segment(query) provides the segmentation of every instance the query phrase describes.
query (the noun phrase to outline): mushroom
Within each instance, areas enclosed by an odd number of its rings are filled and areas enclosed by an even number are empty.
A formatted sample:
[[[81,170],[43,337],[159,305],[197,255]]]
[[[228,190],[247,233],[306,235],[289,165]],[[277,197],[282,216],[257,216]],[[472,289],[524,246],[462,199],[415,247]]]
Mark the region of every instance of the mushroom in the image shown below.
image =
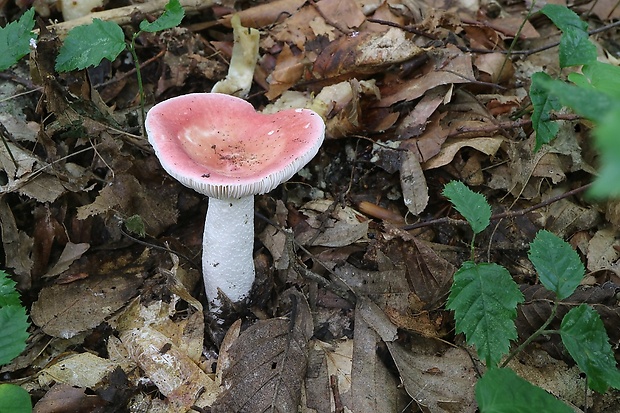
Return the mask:
[[[240,302],[249,295],[255,276],[253,257],[254,221],[254,195],[267,193],[292,177],[316,155],[324,139],[325,126],[321,117],[309,109],[291,109],[268,115],[256,112],[251,104],[240,98],[218,93],[195,93],[172,98],[155,105],[148,113],[145,124],[148,138],[164,170],[184,185],[209,197],[203,240],[203,275],[206,294],[213,311],[221,307],[220,291],[233,302]]]

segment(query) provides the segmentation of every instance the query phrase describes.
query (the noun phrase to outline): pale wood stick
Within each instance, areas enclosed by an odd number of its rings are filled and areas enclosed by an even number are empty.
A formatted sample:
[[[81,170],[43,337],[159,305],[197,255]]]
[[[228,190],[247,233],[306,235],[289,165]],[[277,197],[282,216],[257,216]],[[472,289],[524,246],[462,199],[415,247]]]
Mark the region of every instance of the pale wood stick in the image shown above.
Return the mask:
[[[169,0],[150,0],[143,3],[92,13],[83,17],[65,22],[48,26],[49,30],[55,30],[60,37],[64,37],[68,31],[75,27],[91,23],[94,18],[106,21],[113,21],[120,25],[124,25],[131,22],[131,17],[136,11],[145,14],[161,14]],[[217,3],[217,0],[180,0],[180,4],[184,8],[186,13],[196,12],[210,7]]]

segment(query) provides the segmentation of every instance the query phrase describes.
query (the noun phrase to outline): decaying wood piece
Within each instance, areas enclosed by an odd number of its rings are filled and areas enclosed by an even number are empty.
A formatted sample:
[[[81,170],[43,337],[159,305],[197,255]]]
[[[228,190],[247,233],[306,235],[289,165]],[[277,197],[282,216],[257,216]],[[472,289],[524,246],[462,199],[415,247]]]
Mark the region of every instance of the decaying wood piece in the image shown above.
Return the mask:
[[[70,30],[75,27],[91,23],[95,18],[105,21],[113,21],[120,25],[129,24],[134,13],[149,14],[162,14],[165,6],[169,0],[151,0],[147,2],[98,12],[95,12],[81,18],[48,26],[49,30],[55,30],[58,35],[62,37]],[[180,4],[184,8],[186,13],[196,12],[210,7],[221,2],[216,0],[180,0]]]

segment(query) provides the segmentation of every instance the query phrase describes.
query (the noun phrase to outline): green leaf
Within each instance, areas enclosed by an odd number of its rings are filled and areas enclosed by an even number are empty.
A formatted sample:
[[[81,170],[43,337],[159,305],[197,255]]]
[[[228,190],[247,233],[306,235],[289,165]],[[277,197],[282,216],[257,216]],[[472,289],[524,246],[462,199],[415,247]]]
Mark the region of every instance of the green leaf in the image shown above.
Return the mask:
[[[542,145],[551,142],[557,134],[559,129],[559,125],[556,121],[550,120],[550,116],[551,111],[559,111],[562,107],[557,96],[550,95],[548,89],[542,86],[541,82],[545,80],[551,80],[550,76],[543,72],[538,72],[533,74],[530,89],[530,98],[534,109],[531,117],[532,125],[536,132],[536,142],[534,151],[538,151]]]
[[[589,41],[589,36],[587,32],[588,26],[586,22],[582,21],[576,13],[564,6],[552,4],[547,4],[540,11],[551,19],[554,24],[563,32],[560,41],[559,53],[560,65],[561,68],[571,66],[587,64],[596,61],[597,54],[595,45]]]
[[[15,288],[16,282],[12,280],[6,272],[0,269],[0,308],[9,305],[21,305],[21,303],[19,295]]]
[[[589,40],[589,36],[587,32],[576,28],[570,28],[562,32],[563,33],[560,40],[559,51],[559,62],[561,68],[587,64],[596,61],[597,55],[596,46]]]
[[[458,212],[467,220],[475,234],[480,233],[489,225],[491,213],[491,208],[484,195],[473,191],[460,181],[452,181],[445,185],[442,194],[448,198]]]
[[[571,295],[582,280],[585,273],[585,268],[577,253],[567,242],[550,232],[545,230],[540,230],[530,245],[529,258],[533,264],[539,276],[541,282],[546,289],[554,292],[559,300],[564,299]]]
[[[8,384],[0,384],[0,413],[28,413],[32,412],[32,405],[29,393],[21,387],[13,384]]]
[[[141,216],[136,214],[137,215],[133,215],[125,220],[124,223],[127,229],[131,232],[138,235],[138,236],[143,237],[146,235],[144,222]]]
[[[61,47],[57,58],[55,67],[57,71],[62,72],[74,70],[80,70],[92,66],[98,66],[104,57],[112,62],[126,48],[125,37],[122,29],[117,23],[95,19],[91,24],[76,27],[69,31],[65,40]]]
[[[145,20],[140,23],[140,30],[146,32],[150,32],[152,33],[178,26],[181,22],[184,16],[184,10],[179,1],[180,0],[170,0],[165,7],[164,13],[157,19],[151,23]]]
[[[556,413],[573,413],[572,409],[544,390],[532,384],[515,374],[510,368],[495,368],[487,371],[477,383],[475,389],[476,399],[481,413],[529,413],[533,412]]]
[[[586,304],[581,304],[580,306],[572,309],[563,318],[560,329],[561,338],[566,348],[579,367],[587,376],[588,387],[600,393],[606,392],[610,386],[620,390],[620,372],[616,367],[616,361],[606,331],[598,313]]]
[[[587,118],[600,123],[610,111],[620,109],[620,101],[611,97],[607,94],[592,88],[585,88],[572,85],[553,79],[544,79],[542,78],[537,81],[540,86],[547,89],[549,93],[558,97],[560,103],[571,108],[577,113]]]
[[[517,335],[514,321],[517,315],[516,306],[525,299],[505,267],[492,263],[477,264],[467,260],[454,275],[454,280],[447,303],[447,308],[455,312],[456,332],[465,334],[467,343],[475,345],[479,356],[486,361],[488,367],[495,366],[508,351],[510,346],[510,341],[516,339]]]
[[[600,124],[593,132],[596,138],[595,142],[600,154],[600,163],[599,174],[588,193],[589,195],[599,199],[611,197],[616,198],[620,198],[620,140],[617,133],[620,129],[620,108],[607,114],[607,115]]]
[[[10,23],[0,30],[0,71],[4,71],[19,61],[24,56],[30,53],[30,43],[31,39],[36,39],[37,35],[32,32],[35,23],[34,18],[34,9],[32,8],[23,14],[18,21]]]
[[[620,67],[615,66],[597,61],[582,67],[582,73],[578,73],[574,72],[569,74],[568,79],[579,87],[588,88],[592,88],[598,91],[606,94],[620,101]]]
[[[27,329],[29,325],[27,319],[25,308],[21,306],[14,305],[11,305],[0,308],[0,330],[2,333],[0,336],[0,365],[6,364],[16,357],[25,349],[28,336]]]

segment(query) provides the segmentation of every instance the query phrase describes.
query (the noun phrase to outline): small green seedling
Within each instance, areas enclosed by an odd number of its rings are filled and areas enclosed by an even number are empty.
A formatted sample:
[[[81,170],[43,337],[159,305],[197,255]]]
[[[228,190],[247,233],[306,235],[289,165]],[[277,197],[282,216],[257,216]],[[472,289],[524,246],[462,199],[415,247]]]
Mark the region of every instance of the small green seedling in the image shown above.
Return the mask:
[[[19,295],[15,288],[16,283],[10,278],[6,272],[0,270],[0,332],[0,366],[9,363],[25,349],[28,336],[27,330],[29,326],[27,319],[26,310],[21,303]],[[30,397],[27,391],[15,384],[0,384],[0,412],[23,413],[28,413],[32,411],[32,407]]]
[[[580,369],[587,375],[588,388],[603,393],[610,387],[620,389],[620,376],[606,330],[597,312],[585,303],[571,310],[563,317],[559,331],[546,329],[556,315],[560,301],[572,295],[586,273],[578,255],[569,244],[550,232],[541,229],[530,244],[529,257],[544,287],[556,294],[551,314],[544,324],[509,355],[510,343],[517,338],[515,321],[518,306],[524,299],[516,283],[505,268],[495,263],[476,263],[473,258],[463,263],[454,276],[454,282],[447,301],[447,308],[455,313],[456,333],[464,333],[467,344],[475,346],[479,357],[484,360],[488,370],[476,385],[476,398],[481,412],[504,412],[543,411],[549,413],[569,413],[573,410],[543,390],[522,379],[506,366],[510,360],[537,337],[543,334],[560,334],[563,344]],[[489,225],[490,207],[483,196],[472,191],[460,182],[454,181],[447,184],[443,193],[466,219],[476,234],[481,232]]]

